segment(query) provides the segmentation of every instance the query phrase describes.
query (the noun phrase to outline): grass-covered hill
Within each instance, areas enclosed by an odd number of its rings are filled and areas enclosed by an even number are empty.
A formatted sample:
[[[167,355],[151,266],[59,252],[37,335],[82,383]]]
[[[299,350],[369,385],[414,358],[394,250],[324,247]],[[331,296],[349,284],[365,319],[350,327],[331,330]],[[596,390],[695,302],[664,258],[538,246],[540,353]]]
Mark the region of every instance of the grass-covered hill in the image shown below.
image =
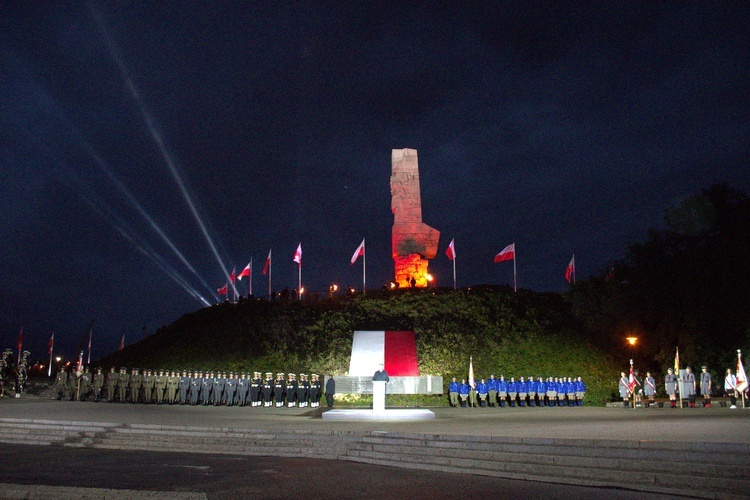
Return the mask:
[[[522,291],[515,293],[507,288],[475,287],[467,290],[403,290],[316,301],[276,301],[246,300],[235,304],[225,303],[188,314],[138,343],[100,360],[101,366],[204,370],[339,373],[348,370],[353,330],[415,330],[420,372],[425,375],[442,375],[446,386],[451,376],[466,377],[471,355],[477,378],[485,378],[491,373],[512,376],[582,376],[588,387],[587,402],[599,404],[610,399],[619,371],[610,357],[585,342],[579,333],[567,303],[557,294]]]

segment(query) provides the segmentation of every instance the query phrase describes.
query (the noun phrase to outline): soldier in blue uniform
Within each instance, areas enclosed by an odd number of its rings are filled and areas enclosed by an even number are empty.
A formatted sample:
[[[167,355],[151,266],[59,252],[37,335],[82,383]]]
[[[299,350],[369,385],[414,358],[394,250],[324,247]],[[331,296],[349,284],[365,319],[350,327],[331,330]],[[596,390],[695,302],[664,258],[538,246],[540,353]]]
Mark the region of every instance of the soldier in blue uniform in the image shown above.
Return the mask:
[[[470,390],[470,386],[463,378],[459,387],[459,396],[461,403],[461,407],[466,407],[469,394]]]
[[[488,403],[490,407],[496,406],[497,400],[497,379],[495,379],[494,374],[491,374],[487,382],[488,388]]]
[[[479,384],[477,384],[477,391],[479,398],[479,406],[484,407],[486,406],[487,402],[488,390],[488,386],[484,379],[481,379]]]
[[[583,399],[585,395],[586,388],[585,384],[580,376],[578,376],[575,382],[575,392],[576,402],[577,406],[583,406]]]
[[[508,389],[509,407],[516,407],[517,389],[517,383],[514,377],[511,377],[507,384]]]
[[[458,407],[459,389],[459,385],[457,381],[456,377],[452,377],[451,381],[449,384],[449,399],[451,407]]]
[[[501,374],[497,382],[498,396],[498,400],[501,407],[505,407],[507,399],[508,393],[508,383],[505,379],[503,374]]]

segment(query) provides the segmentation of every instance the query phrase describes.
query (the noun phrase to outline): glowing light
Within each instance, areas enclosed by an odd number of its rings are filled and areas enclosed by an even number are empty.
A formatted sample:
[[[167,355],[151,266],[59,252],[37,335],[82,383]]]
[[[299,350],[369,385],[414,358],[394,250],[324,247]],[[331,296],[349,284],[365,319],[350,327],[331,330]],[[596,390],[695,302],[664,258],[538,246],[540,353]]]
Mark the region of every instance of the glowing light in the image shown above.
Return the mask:
[[[637,338],[638,337],[627,337],[627,339],[626,339],[631,346],[633,346],[636,344]]]

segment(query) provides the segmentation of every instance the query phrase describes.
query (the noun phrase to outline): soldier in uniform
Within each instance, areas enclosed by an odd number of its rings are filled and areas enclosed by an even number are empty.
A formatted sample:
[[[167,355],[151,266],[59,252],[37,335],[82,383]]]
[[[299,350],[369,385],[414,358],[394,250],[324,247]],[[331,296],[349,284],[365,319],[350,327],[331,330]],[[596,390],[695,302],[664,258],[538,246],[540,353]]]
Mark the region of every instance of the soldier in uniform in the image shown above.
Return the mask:
[[[652,408],[654,407],[654,402],[656,390],[656,384],[651,372],[647,372],[647,374],[644,383],[644,394],[648,399],[647,407]]]
[[[731,369],[727,369],[724,384],[725,393],[729,396],[730,400],[730,409],[736,409],[737,393],[737,377],[733,374]]]
[[[167,377],[166,397],[168,404],[173,405],[175,401],[175,397],[179,388],[179,384],[180,378],[175,371],[171,371],[169,377]]]
[[[681,396],[687,396],[690,408],[695,408],[696,388],[696,381],[695,376],[692,372],[691,367],[686,367],[686,371],[683,377],[682,383],[683,381],[686,393]]]
[[[183,370],[178,382],[179,396],[179,404],[184,405],[188,403],[188,393],[191,389],[191,378],[188,374],[187,371]],[[195,405],[197,401],[193,402],[191,396],[191,404]],[[195,372],[194,376],[198,374]]]
[[[623,405],[626,409],[630,407],[629,400],[629,382],[628,378],[625,374],[625,372],[621,372],[621,376],[619,380],[618,387],[620,396],[623,400]]]
[[[207,406],[211,404],[212,397],[212,393],[214,389],[214,382],[215,378],[213,372],[204,372],[202,379],[199,372],[199,380],[192,385],[191,390],[196,388],[196,384],[200,395],[200,399],[203,406]]]
[[[707,366],[702,366],[702,371],[700,375],[700,390],[703,397],[703,408],[711,408],[711,399],[712,381],[711,374],[707,370]]]
[[[143,379],[142,375],[139,372],[138,368],[133,368],[130,378],[130,401],[133,405],[140,401],[140,390],[142,385]]]
[[[577,376],[575,383],[575,388],[576,394],[575,392],[576,402],[577,406],[583,406],[583,399],[585,394],[586,388],[585,384],[580,376]]]
[[[222,404],[226,385],[226,380],[222,372],[216,372],[216,376],[214,377],[212,391],[212,402],[214,406],[218,406]]]
[[[497,382],[497,389],[498,393],[497,395],[500,407],[505,407],[507,400],[508,383],[505,379],[503,374],[501,374]]]
[[[247,377],[246,373],[242,372],[237,380],[237,394],[238,406],[243,407],[247,404],[247,399],[249,388],[249,381]]]
[[[263,386],[263,381],[261,377],[261,373],[257,371],[253,373],[253,377],[250,382],[250,389],[249,393],[250,403],[251,406],[260,406],[261,402],[261,389]]]
[[[111,366],[109,371],[106,376],[106,396],[107,402],[113,402],[115,398],[115,394],[116,390],[118,374],[116,372],[114,366]]]
[[[517,387],[517,383],[514,377],[511,377],[507,385],[508,385],[509,407],[516,407]]]
[[[319,407],[319,403],[321,394],[321,383],[318,374],[311,374],[311,379],[309,392],[310,396],[310,401],[311,407]]]
[[[677,391],[678,377],[674,373],[673,368],[669,368],[668,373],[665,377],[665,390],[668,395],[670,400],[670,404],[671,408],[677,408]]]
[[[67,383],[67,373],[65,370],[65,366],[60,366],[53,386],[58,395],[57,399],[62,401],[64,394]]]
[[[289,372],[286,384],[286,389],[285,391],[286,395],[287,407],[291,408],[295,406],[295,400],[297,393],[298,384],[296,380],[296,376]]]
[[[127,399],[127,390],[129,387],[130,381],[130,377],[125,367],[121,367],[120,372],[118,376],[117,383],[118,398],[120,403],[125,403]]]
[[[488,405],[493,408],[496,404],[497,398],[497,381],[494,376],[494,374],[491,374],[487,382],[488,388]]]
[[[300,374],[300,379],[302,379],[298,382],[297,393],[297,400],[300,407],[308,407],[308,402],[310,386],[307,375],[305,374]]]
[[[275,407],[282,407],[284,403],[284,390],[285,388],[284,373],[277,373],[277,377],[274,383],[274,391]]]
[[[449,389],[450,407],[457,407],[458,405],[459,384],[458,383],[456,377],[452,377],[451,381],[449,384]]]
[[[265,372],[265,378],[262,389],[262,393],[263,405],[267,407],[271,405],[274,388],[275,383],[271,372]]]
[[[151,404],[153,400],[153,394],[155,387],[156,377],[152,374],[152,370],[147,369],[144,374],[142,381],[143,392],[144,396],[144,404]]]
[[[230,372],[226,381],[225,391],[226,397],[226,406],[233,406],[234,404],[237,385],[238,380],[235,378],[235,374],[232,372]]]
[[[79,390],[78,399],[81,401],[85,401],[88,394],[90,390],[91,380],[92,377],[88,367],[86,367],[81,375],[79,382]]]
[[[165,392],[167,386],[167,382],[168,376],[165,375],[163,369],[160,369],[158,374],[155,379],[156,404],[160,405],[163,404]]]
[[[95,403],[100,400],[102,388],[104,384],[104,374],[102,374],[102,370],[100,367],[96,367],[96,372],[93,377],[93,381],[92,386]]]
[[[67,383],[68,383],[67,388],[67,392],[66,397],[71,401],[75,400],[76,396],[76,392],[78,387],[78,376],[76,372],[75,368],[72,368],[68,376]]]

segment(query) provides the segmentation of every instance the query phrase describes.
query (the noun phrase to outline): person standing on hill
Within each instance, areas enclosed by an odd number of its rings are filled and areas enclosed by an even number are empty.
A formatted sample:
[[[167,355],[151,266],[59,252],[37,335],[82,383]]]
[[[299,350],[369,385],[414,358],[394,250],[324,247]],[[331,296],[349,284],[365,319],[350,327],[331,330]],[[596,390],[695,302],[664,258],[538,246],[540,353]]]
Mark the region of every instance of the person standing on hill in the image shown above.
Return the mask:
[[[336,388],[335,384],[335,380],[333,374],[331,374],[326,382],[325,387],[325,392],[326,400],[328,408],[332,408],[334,404],[334,396]]]

